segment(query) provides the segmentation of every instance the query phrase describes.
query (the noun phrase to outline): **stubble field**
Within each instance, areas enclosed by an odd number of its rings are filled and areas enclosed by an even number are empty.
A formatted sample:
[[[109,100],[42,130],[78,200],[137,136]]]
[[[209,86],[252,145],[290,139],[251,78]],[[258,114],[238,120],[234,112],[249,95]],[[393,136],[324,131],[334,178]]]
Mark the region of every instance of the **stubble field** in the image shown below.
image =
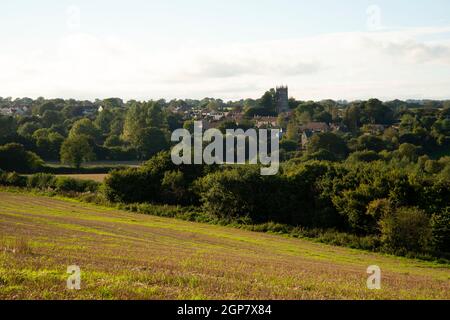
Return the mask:
[[[65,200],[17,193],[0,192],[0,299],[450,299],[450,266],[371,253],[274,235],[132,213]],[[368,290],[366,284],[368,265],[378,265],[382,270],[381,290]],[[68,265],[78,265],[81,270],[81,290],[68,290],[66,286]]]

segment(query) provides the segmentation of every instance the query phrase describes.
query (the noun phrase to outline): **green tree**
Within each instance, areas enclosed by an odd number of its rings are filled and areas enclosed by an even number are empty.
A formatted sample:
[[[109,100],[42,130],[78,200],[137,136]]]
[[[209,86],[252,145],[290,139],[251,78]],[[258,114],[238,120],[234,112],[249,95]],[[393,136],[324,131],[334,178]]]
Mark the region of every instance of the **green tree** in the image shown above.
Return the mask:
[[[32,121],[33,122],[27,122],[20,126],[19,127],[17,131],[18,134],[23,137],[27,137],[28,138],[32,136],[35,131],[41,128],[40,124],[36,122]]]
[[[101,133],[107,134],[110,132],[111,128],[111,124],[114,119],[114,114],[108,109],[104,109],[103,111],[99,113],[95,120],[95,125],[103,132]]]
[[[165,121],[164,116],[160,107],[157,103],[153,102],[149,102],[141,104],[139,103],[134,103],[129,109],[126,114],[124,123],[123,132],[123,139],[129,142],[133,145],[137,145],[143,130],[150,127],[165,128]]]
[[[0,169],[7,171],[29,172],[37,169],[43,165],[43,160],[34,153],[26,150],[23,145],[15,143],[11,143],[0,147]]]
[[[123,141],[121,140],[119,136],[115,135],[110,135],[105,141],[104,146],[107,147],[119,147],[123,145]]]
[[[49,128],[53,125],[57,125],[62,123],[64,120],[64,118],[61,112],[56,111],[52,110],[46,110],[42,116],[42,123],[43,123],[45,127]]]
[[[59,157],[59,152],[62,144],[65,138],[60,134],[49,129],[39,129],[34,132],[32,137],[38,149],[38,152],[40,156],[47,160],[57,160]]]
[[[82,163],[87,161],[91,161],[95,159],[95,155],[91,146],[88,140],[85,136],[72,136],[65,140],[61,147],[60,154],[61,162],[72,165],[78,169],[80,168]]]
[[[99,141],[100,137],[100,133],[98,129],[91,120],[90,120],[86,118],[78,120],[74,123],[70,131],[69,132],[69,137],[72,138],[79,136],[84,136],[97,142]]]
[[[280,147],[280,149],[284,149],[285,151],[290,152],[295,151],[299,149],[299,145],[298,141],[286,139],[282,139],[284,140],[281,140],[279,145]]]
[[[0,114],[0,138],[14,135],[16,134],[17,126],[16,122],[14,118],[9,116],[1,116]]]
[[[420,148],[412,144],[408,143],[404,143],[400,145],[398,151],[399,156],[401,159],[404,158],[411,162],[413,162],[417,161],[418,157],[418,152]]]
[[[380,221],[380,228],[382,237],[382,241],[389,251],[390,250],[399,251],[403,253],[410,252],[424,252],[429,248],[431,237],[430,219],[423,211],[416,207],[402,207],[397,209],[394,213],[386,216]]]
[[[325,132],[319,133],[313,135],[310,140],[307,147],[308,149],[308,153],[312,153],[317,152],[322,149],[331,152],[339,158],[344,159],[348,153],[348,149],[346,144],[344,140],[339,136],[333,133],[329,132]]]
[[[370,135],[363,135],[359,137],[358,137],[357,141],[356,148],[357,151],[370,150],[377,152],[379,152],[386,148],[386,145],[384,141],[380,138],[376,136]]]
[[[148,159],[157,153],[161,151],[169,148],[169,144],[166,132],[158,128],[150,127],[152,128],[146,128],[139,130],[140,134],[133,142],[133,147],[135,147],[139,154],[140,159]]]
[[[102,102],[105,108],[106,107],[115,108],[119,108],[123,106],[124,104],[122,100],[123,99],[117,98],[106,98],[108,99],[104,99]]]
[[[152,102],[154,103],[148,103],[144,106],[144,110],[147,110],[146,125],[146,127],[167,128],[166,121],[160,103],[156,102]]]
[[[172,203],[180,203],[183,199],[185,197],[187,188],[186,183],[183,172],[178,170],[176,171],[166,171],[162,180],[161,185],[165,197],[167,202]]]
[[[58,109],[54,102],[48,101],[39,105],[35,108],[33,110],[33,114],[36,114],[41,116],[47,111],[58,111]]]
[[[357,104],[352,104],[352,105],[346,108],[345,111],[343,120],[347,127],[353,132],[357,132],[361,124],[361,119],[360,121],[361,113],[361,109],[359,105]]]
[[[431,219],[432,237],[432,241],[435,249],[442,252],[450,252],[450,208],[448,205],[443,211],[433,214]]]
[[[286,134],[286,138],[290,140],[297,141],[299,141],[300,136],[299,127],[296,122],[292,121],[290,121],[287,126]]]

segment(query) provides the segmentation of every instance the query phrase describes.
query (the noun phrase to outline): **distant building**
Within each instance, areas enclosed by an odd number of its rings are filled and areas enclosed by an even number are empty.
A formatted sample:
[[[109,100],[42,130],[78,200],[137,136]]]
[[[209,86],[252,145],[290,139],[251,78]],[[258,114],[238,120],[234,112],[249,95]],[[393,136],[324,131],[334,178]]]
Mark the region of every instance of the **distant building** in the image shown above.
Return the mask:
[[[380,134],[384,132],[386,128],[384,125],[380,124],[365,124],[362,129],[365,133],[370,134],[377,135],[375,134]]]
[[[244,115],[240,112],[231,111],[226,114],[225,115],[226,119],[228,120],[235,121],[238,126],[243,120],[244,118]]]
[[[28,113],[30,108],[27,106],[20,106],[18,107],[12,107],[4,108],[0,108],[0,114],[7,116],[22,115],[24,115]]]
[[[256,117],[254,118],[255,122],[255,126],[258,128],[265,127],[278,127],[278,117]]]
[[[222,120],[225,116],[226,115],[222,112],[212,112],[208,115],[215,121],[218,121]]]
[[[13,113],[11,109],[12,108],[1,108],[0,110],[0,114],[3,115],[7,116],[9,115],[13,115]]]
[[[287,112],[289,111],[288,96],[288,87],[286,86],[281,86],[276,88],[276,108],[278,113],[282,113]]]
[[[301,139],[301,145],[303,150],[307,149],[307,144],[308,144],[311,137],[316,133],[326,132],[330,131],[330,128],[328,124],[324,122],[310,122],[300,127]]]
[[[336,132],[336,131],[343,132],[348,132],[348,129],[346,125],[344,124],[330,124],[330,130]]]
[[[308,131],[317,132],[325,132],[330,131],[330,128],[328,124],[324,122],[310,122],[306,124],[301,126],[300,128],[300,132]]]

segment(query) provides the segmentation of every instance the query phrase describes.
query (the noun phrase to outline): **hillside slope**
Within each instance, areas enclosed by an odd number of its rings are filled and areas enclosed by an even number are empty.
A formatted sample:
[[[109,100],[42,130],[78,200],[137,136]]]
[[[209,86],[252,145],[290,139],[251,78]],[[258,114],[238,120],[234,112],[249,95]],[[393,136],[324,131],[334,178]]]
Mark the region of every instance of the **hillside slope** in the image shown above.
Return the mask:
[[[0,192],[0,299],[115,299],[355,299],[398,299],[437,298],[450,299],[450,267],[430,263],[336,247],[274,235],[250,232],[236,229],[136,214],[69,201],[29,195]],[[66,270],[68,265],[78,265],[81,269],[81,290],[73,291],[66,290]],[[377,264],[382,270],[381,290],[368,290],[366,286],[366,267]]]

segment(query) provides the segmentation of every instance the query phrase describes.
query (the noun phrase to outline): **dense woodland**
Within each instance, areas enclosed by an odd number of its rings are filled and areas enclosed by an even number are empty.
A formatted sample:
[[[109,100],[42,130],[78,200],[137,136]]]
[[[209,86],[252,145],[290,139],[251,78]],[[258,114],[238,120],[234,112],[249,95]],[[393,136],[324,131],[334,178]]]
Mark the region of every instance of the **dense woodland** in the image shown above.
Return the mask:
[[[0,109],[4,115],[0,116],[0,167],[3,171],[0,182],[5,185],[57,190],[63,192],[92,193],[108,202],[126,204],[160,204],[196,208],[215,221],[257,226],[264,231],[284,232],[299,236],[328,237],[327,242],[398,254],[449,258],[450,250],[450,101],[396,101],[382,102],[376,99],[350,102],[327,100],[317,102],[289,100],[290,113],[277,115],[274,90],[269,90],[259,99],[224,102],[218,99],[128,102],[117,99],[90,101],[30,99],[0,99]],[[280,143],[282,163],[279,175],[262,177],[256,165],[219,166],[191,165],[176,166],[170,161],[170,131],[182,127],[191,129],[193,120],[208,112],[229,114],[213,124],[220,129],[254,127],[260,117],[277,117],[277,126],[285,132]],[[114,169],[102,185],[44,174],[33,175],[27,178],[14,173],[53,172],[45,163],[50,161],[61,162],[81,171],[83,162],[95,160],[136,160],[145,161],[141,167]],[[313,133],[305,147],[301,143],[302,126],[312,122],[326,123],[332,130]],[[19,110],[10,115],[4,110]]]

